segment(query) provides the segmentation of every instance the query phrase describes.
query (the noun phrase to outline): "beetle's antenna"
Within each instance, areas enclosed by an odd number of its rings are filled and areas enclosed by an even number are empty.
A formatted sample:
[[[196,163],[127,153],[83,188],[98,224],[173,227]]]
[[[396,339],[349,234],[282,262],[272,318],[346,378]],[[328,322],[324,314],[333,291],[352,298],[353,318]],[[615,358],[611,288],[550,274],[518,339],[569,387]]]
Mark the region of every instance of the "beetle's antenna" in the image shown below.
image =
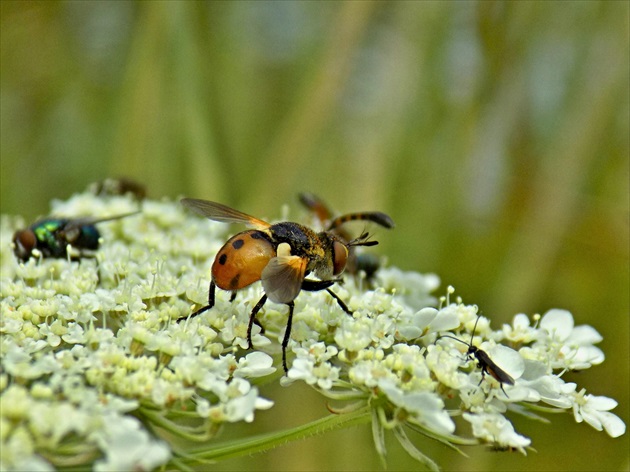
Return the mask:
[[[473,340],[476,330],[477,325],[479,320],[481,316],[481,314],[479,314],[473,328],[473,333],[472,331],[470,345],[472,345]]]
[[[465,342],[453,336],[447,335],[442,335],[438,337],[440,338],[438,339],[445,338],[449,338],[457,341],[469,347],[472,345]]]

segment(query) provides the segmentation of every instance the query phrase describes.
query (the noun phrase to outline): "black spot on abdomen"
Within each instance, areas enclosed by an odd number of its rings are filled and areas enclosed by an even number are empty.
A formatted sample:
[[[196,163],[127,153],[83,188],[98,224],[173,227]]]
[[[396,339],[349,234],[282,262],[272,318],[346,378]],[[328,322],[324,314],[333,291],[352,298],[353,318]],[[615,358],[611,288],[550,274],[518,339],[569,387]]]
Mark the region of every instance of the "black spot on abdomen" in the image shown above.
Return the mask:
[[[237,250],[241,248],[244,244],[244,243],[243,239],[238,239],[232,242],[232,247]]]
[[[226,255],[225,253],[221,255],[218,260],[219,264],[224,265],[226,265],[225,264],[227,260],[227,253]]]
[[[236,274],[230,281],[230,289],[235,290],[237,289],[240,277],[240,274]]]

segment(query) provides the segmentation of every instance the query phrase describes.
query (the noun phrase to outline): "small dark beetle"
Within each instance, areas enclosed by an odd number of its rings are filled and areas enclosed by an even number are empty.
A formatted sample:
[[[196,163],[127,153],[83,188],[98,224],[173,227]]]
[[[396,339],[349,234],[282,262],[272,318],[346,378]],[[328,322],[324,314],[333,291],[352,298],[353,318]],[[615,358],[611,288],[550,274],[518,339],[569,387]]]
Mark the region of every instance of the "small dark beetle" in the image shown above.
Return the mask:
[[[441,338],[450,338],[468,346],[468,349],[466,355],[469,360],[476,359],[478,368],[480,368],[482,373],[482,378],[479,385],[482,383],[487,373],[498,382],[503,393],[508,397],[508,396],[503,388],[503,384],[514,385],[514,379],[494,362],[486,352],[472,344],[477,324],[481,316],[477,317],[471,336],[470,344],[450,335],[442,335]]]

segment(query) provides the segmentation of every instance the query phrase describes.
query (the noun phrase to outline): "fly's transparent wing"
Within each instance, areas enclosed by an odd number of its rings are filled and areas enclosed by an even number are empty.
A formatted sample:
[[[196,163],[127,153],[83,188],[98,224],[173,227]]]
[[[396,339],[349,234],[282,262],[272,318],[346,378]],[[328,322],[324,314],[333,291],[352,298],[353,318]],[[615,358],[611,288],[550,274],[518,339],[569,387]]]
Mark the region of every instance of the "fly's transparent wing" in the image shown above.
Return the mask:
[[[261,279],[264,290],[270,300],[277,303],[288,303],[294,300],[300,292],[308,260],[297,256],[278,256],[271,259],[265,268],[262,273]]]
[[[185,198],[181,200],[182,204],[196,213],[212,220],[225,223],[241,223],[257,229],[266,229],[272,225],[266,222],[222,204],[215,202],[198,199]]]

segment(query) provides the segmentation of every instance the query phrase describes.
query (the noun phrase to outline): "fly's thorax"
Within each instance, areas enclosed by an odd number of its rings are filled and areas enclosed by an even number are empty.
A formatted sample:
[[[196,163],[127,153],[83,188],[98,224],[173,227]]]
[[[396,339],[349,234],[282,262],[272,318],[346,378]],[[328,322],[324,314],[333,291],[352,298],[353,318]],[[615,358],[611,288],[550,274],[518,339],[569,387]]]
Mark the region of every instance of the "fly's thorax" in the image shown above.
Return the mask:
[[[68,229],[64,231],[67,241],[72,245],[78,248],[94,250],[98,249],[100,244],[100,233],[94,224],[87,224],[81,226]]]
[[[272,225],[268,230],[273,242],[276,247],[283,243],[287,243],[291,249],[291,255],[305,258],[311,261],[323,257],[324,252],[321,246],[317,233],[305,226],[291,222],[283,222]]]
[[[30,228],[35,234],[37,241],[36,247],[43,253],[44,257],[53,257],[62,258],[66,257],[68,242],[63,234],[63,230],[70,221],[66,219],[46,219],[33,224]]]

